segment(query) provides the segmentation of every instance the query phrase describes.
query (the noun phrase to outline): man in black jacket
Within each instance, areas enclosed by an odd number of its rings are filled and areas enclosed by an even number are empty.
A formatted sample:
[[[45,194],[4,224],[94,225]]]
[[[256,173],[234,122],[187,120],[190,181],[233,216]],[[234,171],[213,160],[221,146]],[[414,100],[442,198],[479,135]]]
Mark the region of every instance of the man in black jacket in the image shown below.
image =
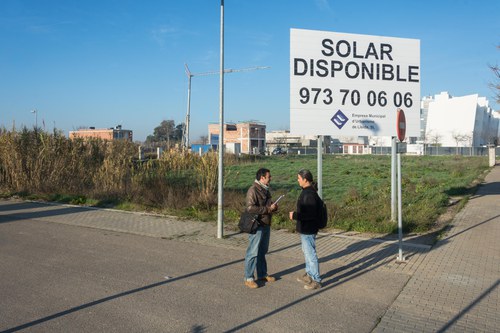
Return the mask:
[[[321,288],[321,281],[315,241],[319,229],[320,209],[320,203],[316,188],[316,184],[314,183],[312,173],[308,170],[304,169],[299,171],[297,178],[299,184],[302,190],[297,202],[297,207],[296,211],[289,212],[289,219],[297,221],[296,226],[296,231],[300,234],[301,238],[302,249],[305,259],[305,274],[298,277],[297,281],[305,283],[304,288],[309,290]]]

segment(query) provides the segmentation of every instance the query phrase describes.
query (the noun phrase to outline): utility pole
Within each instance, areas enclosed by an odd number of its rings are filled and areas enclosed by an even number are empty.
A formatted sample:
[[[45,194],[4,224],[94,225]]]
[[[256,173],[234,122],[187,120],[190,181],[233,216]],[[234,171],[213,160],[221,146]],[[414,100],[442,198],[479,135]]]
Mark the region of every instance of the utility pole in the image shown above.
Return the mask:
[[[191,89],[191,78],[195,76],[203,76],[220,75],[220,71],[214,71],[199,73],[192,73],[189,69],[188,65],[185,63],[185,71],[188,78],[188,90],[187,111],[185,121],[185,127],[183,132],[182,141],[182,147],[187,150],[189,147],[190,117],[190,111]],[[230,73],[252,71],[257,70],[268,69],[271,67],[265,66],[255,66],[257,67],[252,67],[237,69],[224,69],[223,73]]]

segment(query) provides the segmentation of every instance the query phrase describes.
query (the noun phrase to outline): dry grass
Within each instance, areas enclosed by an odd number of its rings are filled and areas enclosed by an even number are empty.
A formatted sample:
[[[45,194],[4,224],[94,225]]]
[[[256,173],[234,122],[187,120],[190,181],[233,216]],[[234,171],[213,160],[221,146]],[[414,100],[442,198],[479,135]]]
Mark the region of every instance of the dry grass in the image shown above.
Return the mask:
[[[174,151],[165,152],[160,160],[139,161],[136,156],[138,149],[135,144],[125,141],[112,141],[108,142],[96,139],[86,140],[69,140],[61,132],[50,133],[24,128],[20,131],[0,131],[0,186],[2,191],[14,194],[48,196],[67,196],[90,197],[104,202],[115,201],[126,201],[165,210],[175,210],[193,206],[200,206],[210,209],[216,201],[218,163],[216,153],[210,153],[202,156]]]

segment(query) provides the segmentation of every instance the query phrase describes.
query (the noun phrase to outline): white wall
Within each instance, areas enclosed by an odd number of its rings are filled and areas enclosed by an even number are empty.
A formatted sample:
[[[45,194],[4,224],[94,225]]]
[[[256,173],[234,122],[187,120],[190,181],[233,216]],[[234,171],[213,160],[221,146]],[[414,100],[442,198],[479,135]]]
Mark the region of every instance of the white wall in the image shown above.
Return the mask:
[[[430,143],[435,136],[439,135],[439,144],[442,146],[455,147],[457,143],[453,136],[459,135],[471,137],[473,134],[473,145],[477,145],[478,140],[483,130],[484,123],[483,118],[484,114],[479,109],[477,94],[460,97],[452,97],[447,93],[442,93],[435,96],[435,100],[429,103],[429,107],[427,117],[426,142]],[[458,143],[458,147],[465,147],[470,145],[470,139]]]

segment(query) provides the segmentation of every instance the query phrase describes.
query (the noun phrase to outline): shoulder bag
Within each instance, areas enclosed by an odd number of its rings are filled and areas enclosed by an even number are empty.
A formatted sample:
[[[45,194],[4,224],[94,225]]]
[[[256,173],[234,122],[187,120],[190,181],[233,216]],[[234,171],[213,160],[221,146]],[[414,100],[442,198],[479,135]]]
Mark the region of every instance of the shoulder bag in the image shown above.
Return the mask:
[[[238,226],[241,232],[247,233],[254,234],[256,233],[257,229],[260,225],[259,216],[258,214],[251,214],[246,211],[242,213],[241,214]]]

